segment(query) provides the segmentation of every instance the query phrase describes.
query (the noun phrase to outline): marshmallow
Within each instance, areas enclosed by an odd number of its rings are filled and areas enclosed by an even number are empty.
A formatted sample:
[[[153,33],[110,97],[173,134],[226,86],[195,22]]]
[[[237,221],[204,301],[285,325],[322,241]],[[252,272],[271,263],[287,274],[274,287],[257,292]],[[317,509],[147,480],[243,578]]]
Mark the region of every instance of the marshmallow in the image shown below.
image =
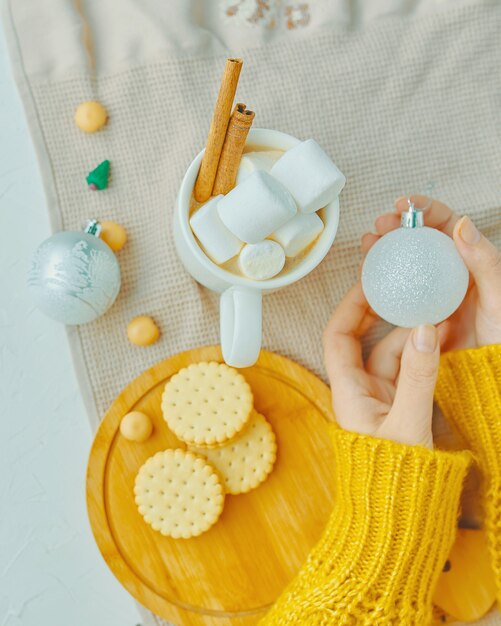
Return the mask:
[[[234,188],[218,202],[218,208],[219,216],[227,229],[244,242],[254,244],[264,239],[290,219],[297,213],[297,207],[289,191],[269,174],[263,171],[255,171],[245,180]]]
[[[219,200],[224,197],[221,195],[211,199],[194,213],[190,219],[190,225],[206,254],[214,261],[220,265],[238,254],[243,244],[240,240],[227,229],[219,217],[217,207]]]
[[[244,181],[252,173],[257,170],[265,171],[269,173],[275,162],[282,156],[283,152],[278,150],[265,150],[261,151],[255,151],[246,153],[242,156],[237,174],[236,183],[237,185]]]
[[[330,158],[313,139],[309,139],[288,150],[273,166],[270,173],[290,191],[296,202],[301,213],[312,213],[325,206],[336,198],[344,187],[346,179]]]
[[[316,213],[310,214],[299,213],[274,232],[272,236],[284,249],[287,257],[294,257],[311,244],[323,230],[324,224],[320,217]]]
[[[283,269],[285,262],[285,253],[283,249],[277,242],[269,240],[265,240],[255,244],[245,245],[240,254],[239,259],[239,265],[242,272],[246,277],[255,280],[265,280],[271,278],[276,275]]]

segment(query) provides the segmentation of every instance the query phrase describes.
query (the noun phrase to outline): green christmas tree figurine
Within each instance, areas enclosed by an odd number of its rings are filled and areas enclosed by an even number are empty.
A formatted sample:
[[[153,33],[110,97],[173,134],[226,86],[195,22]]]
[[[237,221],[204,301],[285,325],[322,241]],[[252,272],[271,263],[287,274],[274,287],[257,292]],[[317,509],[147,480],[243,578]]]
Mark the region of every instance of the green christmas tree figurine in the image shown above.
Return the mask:
[[[110,160],[104,160],[93,170],[87,175],[86,180],[91,190],[105,190],[108,186],[109,177],[110,171]]]

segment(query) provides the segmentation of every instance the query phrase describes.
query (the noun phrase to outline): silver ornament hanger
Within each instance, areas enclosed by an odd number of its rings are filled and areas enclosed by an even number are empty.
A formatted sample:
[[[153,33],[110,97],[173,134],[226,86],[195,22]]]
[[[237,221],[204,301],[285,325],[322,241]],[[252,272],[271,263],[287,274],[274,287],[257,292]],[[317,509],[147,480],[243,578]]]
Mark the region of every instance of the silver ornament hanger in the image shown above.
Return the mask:
[[[424,222],[423,211],[416,208],[413,202],[408,197],[408,202],[409,210],[403,213],[401,217],[401,227],[406,228],[419,228],[424,226]]]
[[[89,220],[88,220],[83,230],[84,233],[96,236],[96,237],[100,237],[101,232],[102,228],[99,222],[95,219],[91,219]]]

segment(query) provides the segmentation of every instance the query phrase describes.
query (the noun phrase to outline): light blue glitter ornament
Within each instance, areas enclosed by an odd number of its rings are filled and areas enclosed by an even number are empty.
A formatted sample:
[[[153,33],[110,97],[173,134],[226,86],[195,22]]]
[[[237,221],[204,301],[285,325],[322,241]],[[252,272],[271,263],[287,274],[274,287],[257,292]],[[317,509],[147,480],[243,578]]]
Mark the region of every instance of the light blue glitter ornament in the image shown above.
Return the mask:
[[[403,327],[414,327],[424,323],[436,324],[447,318],[459,307],[465,296],[468,285],[468,271],[451,238],[438,230],[424,226],[422,211],[416,209],[409,199],[409,211],[402,214],[401,228],[391,231],[379,239],[368,252],[362,270],[362,287],[367,300],[374,311],[381,317],[392,324]]]
[[[99,239],[100,227],[96,220],[91,220],[83,232],[66,231],[57,233],[43,242],[35,252],[28,278],[28,284],[38,308],[50,317],[68,325],[83,324],[92,321],[107,311],[117,297],[120,287],[120,269],[117,259],[109,246]]]

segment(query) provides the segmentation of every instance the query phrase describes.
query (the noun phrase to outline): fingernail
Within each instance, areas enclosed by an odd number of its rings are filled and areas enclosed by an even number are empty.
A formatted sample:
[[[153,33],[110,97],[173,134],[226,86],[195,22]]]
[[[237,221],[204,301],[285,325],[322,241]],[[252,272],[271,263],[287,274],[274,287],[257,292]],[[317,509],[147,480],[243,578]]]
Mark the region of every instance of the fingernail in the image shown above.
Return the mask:
[[[434,325],[425,324],[417,327],[414,332],[413,337],[414,345],[417,351],[430,353],[435,351],[437,340],[437,331]]]
[[[395,200],[395,204],[397,204],[403,200],[407,200],[407,196],[405,195],[403,195],[399,197]]]
[[[462,240],[469,245],[473,245],[477,243],[480,239],[481,235],[479,231],[471,220],[468,216],[464,216],[461,221],[459,229],[459,234]]]

